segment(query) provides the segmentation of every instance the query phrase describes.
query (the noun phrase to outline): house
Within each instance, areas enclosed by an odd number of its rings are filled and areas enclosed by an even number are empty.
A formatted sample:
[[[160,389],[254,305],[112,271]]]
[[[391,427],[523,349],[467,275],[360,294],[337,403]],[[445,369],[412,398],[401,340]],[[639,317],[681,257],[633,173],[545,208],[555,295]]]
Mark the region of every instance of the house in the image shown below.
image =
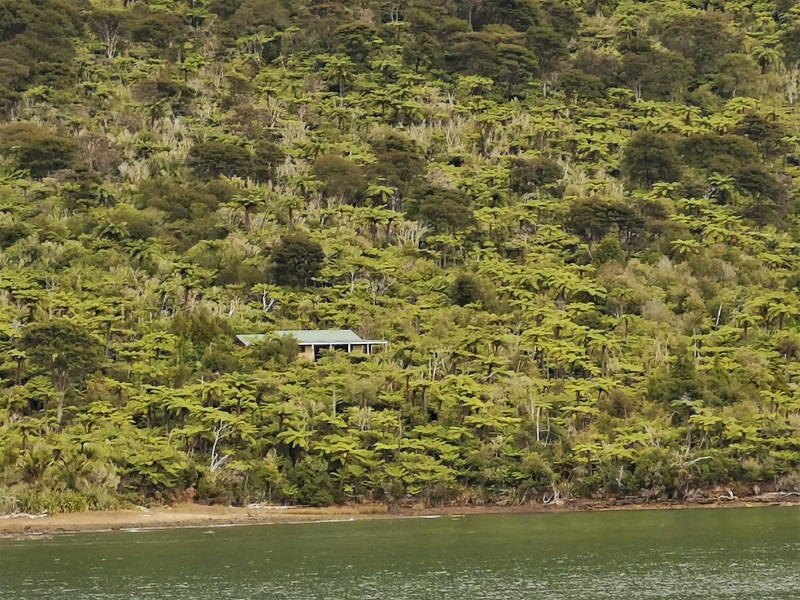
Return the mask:
[[[301,350],[300,357],[313,361],[319,360],[321,350],[341,350],[350,353],[357,353],[372,354],[375,348],[386,345],[388,341],[378,340],[365,340],[351,330],[281,330],[268,334],[236,335],[237,342],[246,347],[258,342],[269,336],[281,338],[291,336],[296,340]]]

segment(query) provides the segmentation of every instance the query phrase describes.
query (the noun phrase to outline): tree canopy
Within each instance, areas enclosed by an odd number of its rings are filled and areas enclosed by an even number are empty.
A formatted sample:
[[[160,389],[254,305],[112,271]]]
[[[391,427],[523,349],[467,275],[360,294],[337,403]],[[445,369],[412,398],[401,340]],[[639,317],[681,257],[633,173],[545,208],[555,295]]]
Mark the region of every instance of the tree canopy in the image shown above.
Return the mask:
[[[800,15],[790,2],[566,2],[561,0],[403,1],[160,0],[131,2],[0,0],[0,511],[51,512],[193,498],[201,502],[325,504],[338,502],[517,503],[578,497],[690,498],[718,487],[737,491],[800,491],[800,195]],[[291,329],[348,329],[389,344],[374,356],[322,349],[316,362],[300,359],[295,341],[271,339],[244,349],[234,335]]]

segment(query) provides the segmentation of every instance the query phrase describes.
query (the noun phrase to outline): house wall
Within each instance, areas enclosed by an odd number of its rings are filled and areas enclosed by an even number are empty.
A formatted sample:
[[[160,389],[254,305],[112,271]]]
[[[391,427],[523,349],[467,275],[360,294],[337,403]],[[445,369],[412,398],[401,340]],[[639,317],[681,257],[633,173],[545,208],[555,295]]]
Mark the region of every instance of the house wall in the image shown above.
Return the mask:
[[[325,350],[335,349],[347,351],[348,347],[351,353],[366,354],[371,354],[375,349],[368,344],[351,343],[333,346],[321,346],[320,349]],[[298,356],[299,359],[308,360],[312,362],[316,361],[315,352],[315,347],[312,345],[302,345],[300,354]]]

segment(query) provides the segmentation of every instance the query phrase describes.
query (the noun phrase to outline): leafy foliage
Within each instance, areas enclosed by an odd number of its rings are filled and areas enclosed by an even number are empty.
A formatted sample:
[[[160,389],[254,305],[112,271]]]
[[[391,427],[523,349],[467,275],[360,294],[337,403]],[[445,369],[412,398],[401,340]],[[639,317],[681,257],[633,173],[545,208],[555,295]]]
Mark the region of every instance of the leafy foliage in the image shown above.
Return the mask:
[[[194,498],[202,502],[522,502],[569,496],[626,495],[690,497],[701,487],[743,485],[800,490],[800,266],[797,180],[800,175],[800,19],[790,3],[759,0],[749,3],[600,3],[529,0],[466,2],[327,2],[260,0],[162,0],[151,2],[0,0],[0,489],[4,510],[59,511]],[[299,360],[293,339],[238,348],[233,335],[299,328],[349,328],[391,344],[373,356],[323,351],[317,363]]]
[[[304,287],[312,285],[314,279],[320,275],[325,255],[321,245],[304,234],[285,235],[272,253],[272,262],[274,280],[280,285],[289,286]]]

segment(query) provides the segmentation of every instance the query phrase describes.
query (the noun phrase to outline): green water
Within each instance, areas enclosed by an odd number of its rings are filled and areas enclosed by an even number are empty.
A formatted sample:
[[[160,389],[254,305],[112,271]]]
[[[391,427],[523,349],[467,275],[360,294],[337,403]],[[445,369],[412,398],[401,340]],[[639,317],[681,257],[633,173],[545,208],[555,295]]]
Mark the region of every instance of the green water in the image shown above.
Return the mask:
[[[160,531],[139,531],[55,536],[49,539],[0,540],[0,599],[163,599],[415,599],[476,598],[485,599],[690,599],[800,599],[800,507],[776,508],[527,515],[489,515],[460,518],[408,519]]]

